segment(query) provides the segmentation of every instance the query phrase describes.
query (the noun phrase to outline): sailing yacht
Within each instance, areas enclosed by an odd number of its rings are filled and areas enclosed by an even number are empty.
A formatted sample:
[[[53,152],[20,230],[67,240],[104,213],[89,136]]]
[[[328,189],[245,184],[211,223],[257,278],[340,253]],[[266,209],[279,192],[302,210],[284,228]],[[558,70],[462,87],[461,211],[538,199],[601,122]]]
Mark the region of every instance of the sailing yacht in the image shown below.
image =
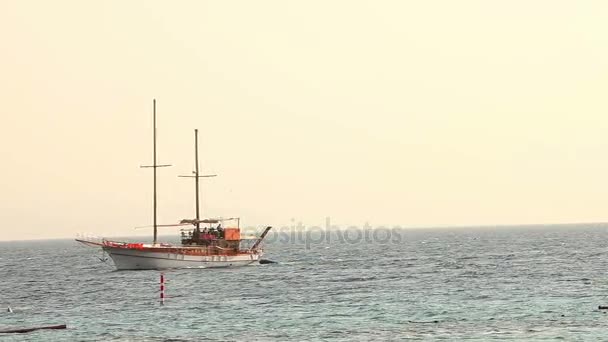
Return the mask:
[[[118,270],[137,270],[156,269],[234,267],[248,265],[259,261],[263,254],[261,244],[271,227],[267,227],[259,237],[243,236],[241,232],[239,218],[200,218],[199,187],[199,179],[205,177],[212,177],[216,175],[200,175],[198,159],[198,130],[195,129],[195,169],[192,175],[179,177],[191,177],[195,179],[195,218],[182,220],[176,224],[162,226],[181,226],[181,244],[159,243],[158,234],[157,213],[157,194],[156,190],[157,182],[157,168],[169,166],[157,164],[156,155],[156,99],[153,103],[153,164],[145,167],[153,169],[153,243],[129,243],[104,239],[97,241],[90,239],[77,239],[75,240],[89,246],[99,247],[110,256]]]

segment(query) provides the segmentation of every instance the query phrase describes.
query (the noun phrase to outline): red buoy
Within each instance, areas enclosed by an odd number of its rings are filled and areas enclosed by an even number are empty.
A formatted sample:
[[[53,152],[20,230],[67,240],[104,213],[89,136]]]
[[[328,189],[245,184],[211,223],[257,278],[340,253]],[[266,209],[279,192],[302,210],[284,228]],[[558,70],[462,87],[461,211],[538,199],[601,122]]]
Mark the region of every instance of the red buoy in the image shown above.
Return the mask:
[[[161,273],[160,276],[160,301],[161,305],[164,305],[164,273]]]

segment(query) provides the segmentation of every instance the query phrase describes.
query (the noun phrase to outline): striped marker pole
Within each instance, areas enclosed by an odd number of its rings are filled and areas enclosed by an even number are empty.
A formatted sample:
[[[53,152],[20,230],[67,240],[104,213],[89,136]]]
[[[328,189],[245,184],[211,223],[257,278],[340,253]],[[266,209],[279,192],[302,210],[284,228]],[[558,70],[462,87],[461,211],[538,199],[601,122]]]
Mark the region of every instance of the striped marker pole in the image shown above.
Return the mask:
[[[164,305],[164,301],[165,297],[164,292],[164,273],[161,273],[160,276],[160,304],[163,305]]]

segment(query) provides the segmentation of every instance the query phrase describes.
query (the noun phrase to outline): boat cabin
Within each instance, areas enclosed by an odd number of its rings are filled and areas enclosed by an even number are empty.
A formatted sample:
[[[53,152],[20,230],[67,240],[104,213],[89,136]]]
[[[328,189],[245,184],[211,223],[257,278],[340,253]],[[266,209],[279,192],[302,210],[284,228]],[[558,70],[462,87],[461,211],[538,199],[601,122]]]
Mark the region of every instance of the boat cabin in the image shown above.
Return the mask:
[[[239,249],[241,238],[240,227],[221,227],[224,220],[214,219],[207,219],[203,220],[183,220],[179,223],[192,224],[196,227],[187,229],[182,229],[181,236],[181,243],[185,246],[215,246],[230,249]]]

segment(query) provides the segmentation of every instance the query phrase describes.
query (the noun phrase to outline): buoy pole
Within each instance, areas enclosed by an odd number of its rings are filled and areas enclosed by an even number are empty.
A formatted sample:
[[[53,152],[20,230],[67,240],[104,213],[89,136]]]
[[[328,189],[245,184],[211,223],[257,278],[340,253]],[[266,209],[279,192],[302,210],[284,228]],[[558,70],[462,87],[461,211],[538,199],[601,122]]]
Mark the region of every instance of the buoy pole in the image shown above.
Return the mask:
[[[164,305],[164,297],[165,299],[164,292],[164,273],[161,273],[160,276],[160,305]]]

